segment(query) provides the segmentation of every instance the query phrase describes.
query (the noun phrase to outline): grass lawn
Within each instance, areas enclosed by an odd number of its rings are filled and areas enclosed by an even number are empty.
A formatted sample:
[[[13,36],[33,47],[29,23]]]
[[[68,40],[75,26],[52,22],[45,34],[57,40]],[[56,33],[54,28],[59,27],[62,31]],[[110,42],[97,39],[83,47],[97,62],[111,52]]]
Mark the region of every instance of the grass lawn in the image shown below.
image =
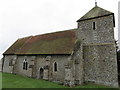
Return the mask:
[[[65,86],[57,84],[57,83],[47,81],[43,80],[39,80],[25,77],[17,75],[10,74],[6,73],[2,73],[2,88],[71,88],[66,86]],[[86,85],[73,87],[76,88],[110,88],[110,87],[98,85],[93,84],[90,84]]]
[[[0,89],[2,89],[2,73],[0,73]]]

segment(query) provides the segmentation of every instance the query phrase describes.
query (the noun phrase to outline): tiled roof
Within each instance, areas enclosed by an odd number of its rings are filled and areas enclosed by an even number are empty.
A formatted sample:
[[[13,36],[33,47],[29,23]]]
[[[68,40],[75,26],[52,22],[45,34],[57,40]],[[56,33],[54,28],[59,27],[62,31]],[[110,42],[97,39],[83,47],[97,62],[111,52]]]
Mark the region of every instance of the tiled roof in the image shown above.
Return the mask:
[[[77,37],[76,39],[75,30],[77,29],[72,29],[74,30],[69,30],[57,32],[45,34],[41,35],[33,36],[28,37],[19,39],[6,51],[5,52],[4,54],[71,54],[74,47],[74,45],[76,41]]]
[[[26,38],[19,39],[11,46],[3,53],[5,54],[15,54],[25,43],[25,42],[31,38],[31,35],[30,37],[26,37]]]
[[[112,14],[113,14],[113,13],[104,9],[97,6],[96,6],[93,8],[87,13],[77,21],[77,22],[88,19],[98,17],[107,15]]]

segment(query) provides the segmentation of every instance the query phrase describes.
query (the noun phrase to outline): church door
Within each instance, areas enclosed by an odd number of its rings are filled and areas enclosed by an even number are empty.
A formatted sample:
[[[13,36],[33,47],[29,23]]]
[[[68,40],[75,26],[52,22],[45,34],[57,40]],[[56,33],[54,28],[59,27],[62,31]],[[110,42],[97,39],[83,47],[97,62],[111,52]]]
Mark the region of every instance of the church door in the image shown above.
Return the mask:
[[[42,79],[43,79],[43,74],[44,76],[43,72],[44,72],[43,68],[40,68],[39,74],[39,78]]]

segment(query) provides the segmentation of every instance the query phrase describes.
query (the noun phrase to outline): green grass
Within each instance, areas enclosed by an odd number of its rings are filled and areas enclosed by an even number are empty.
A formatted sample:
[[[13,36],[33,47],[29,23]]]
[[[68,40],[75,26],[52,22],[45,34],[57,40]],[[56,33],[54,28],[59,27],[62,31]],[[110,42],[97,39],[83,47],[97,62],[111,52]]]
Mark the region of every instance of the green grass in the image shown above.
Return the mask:
[[[0,90],[2,87],[2,73],[0,73]]]
[[[56,83],[51,82],[43,80],[39,80],[25,77],[19,75],[15,75],[6,73],[2,73],[2,87],[5,88],[55,88],[53,87],[58,88],[67,88],[65,86],[59,85]]]
[[[66,86],[65,86],[57,84],[57,83],[47,81],[43,80],[39,80],[25,77],[19,75],[15,75],[6,73],[2,73],[2,88],[71,88]],[[111,88],[109,87],[100,85],[92,84],[86,84],[88,85],[77,86],[73,88]]]

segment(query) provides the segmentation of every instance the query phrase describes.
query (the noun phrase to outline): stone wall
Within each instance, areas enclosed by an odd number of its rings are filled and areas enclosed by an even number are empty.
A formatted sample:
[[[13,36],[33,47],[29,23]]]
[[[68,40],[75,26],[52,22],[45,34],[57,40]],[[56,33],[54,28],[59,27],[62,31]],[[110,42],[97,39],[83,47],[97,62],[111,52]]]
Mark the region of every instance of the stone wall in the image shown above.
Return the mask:
[[[113,19],[113,15],[108,15],[110,16],[106,16],[89,20],[85,20],[85,21],[78,22],[79,27],[76,33],[78,37],[83,43],[83,49],[84,69],[84,81],[87,82],[93,82],[101,84],[113,86],[117,87],[118,85],[118,77],[117,66],[116,49],[114,37],[114,28]],[[93,29],[93,24],[95,21],[95,29]]]
[[[116,55],[115,52],[116,54],[115,46],[113,45],[97,45],[93,46],[84,46],[83,50],[84,54],[84,73],[85,77],[84,78],[85,82],[92,82],[96,83],[101,84],[112,86],[113,86],[117,87],[118,85],[118,80],[117,65]]]
[[[115,42],[114,37],[114,31],[113,20],[113,16],[111,15],[109,16],[104,17],[88,20],[80,22],[79,21],[79,25],[78,23],[79,27],[76,33],[79,39],[82,40],[83,40],[84,45],[85,44],[89,44],[87,45],[92,44],[96,44],[109,43],[113,43]],[[95,22],[96,28],[97,29],[93,30],[93,22]]]
[[[36,73],[36,76],[39,77],[39,70],[40,68],[44,68],[44,66],[48,65],[49,67],[49,76],[48,76],[50,81],[61,82],[65,81],[64,80],[65,70],[65,64],[66,64],[69,57],[69,55],[51,55],[51,59],[48,61],[47,61],[46,57],[48,56],[45,55],[41,55],[43,56],[37,56],[36,65],[36,71],[35,69]],[[54,65],[55,61],[57,64],[57,71],[54,71]],[[48,62],[49,64],[46,63]]]
[[[65,74],[65,66],[68,60],[69,56],[70,55],[60,55],[56,56],[58,55],[54,56],[53,54],[52,59],[51,67],[52,65],[51,70],[53,71],[53,75],[52,76],[53,80],[60,82],[64,82]],[[58,68],[57,72],[54,71],[53,65],[56,61]]]
[[[16,62],[14,66],[14,71],[12,71],[16,74],[23,75],[23,76],[32,77],[32,67],[29,66],[34,65],[34,61],[36,57],[34,56],[17,56],[17,58]],[[25,70],[23,68],[23,63],[26,58],[27,63],[28,61],[28,65],[27,68],[29,69]]]
[[[15,56],[17,55],[5,55],[3,59],[4,60],[3,71],[3,72],[12,73],[13,73],[13,66],[15,63],[17,57]],[[12,65],[10,65],[10,61],[12,61],[12,64],[11,62]]]
[[[4,65],[3,72],[5,72],[17,74],[24,76],[31,77],[35,78],[40,79],[40,69],[41,67],[44,71],[44,74],[43,79],[44,79],[57,82],[62,82],[62,83],[64,82],[65,74],[65,66],[69,57],[71,56],[69,55],[50,55],[52,56],[46,55],[42,55],[30,56],[20,55],[22,56],[9,55],[5,55],[4,61]],[[27,65],[28,69],[27,70],[23,70],[23,63],[26,58],[27,63],[28,61],[28,67]],[[13,65],[11,66],[9,66],[10,60],[14,59],[15,57],[15,61]],[[54,65],[55,61],[57,64],[57,71],[54,71]],[[47,56],[48,57],[50,57],[49,61],[48,59]]]
[[[72,57],[73,63],[73,70],[74,72],[73,71],[74,75],[74,83],[75,85],[79,85],[83,84],[84,80],[83,82],[84,75],[83,64],[83,49],[82,42],[78,40],[78,42],[77,40],[74,48],[74,51],[71,57]]]

